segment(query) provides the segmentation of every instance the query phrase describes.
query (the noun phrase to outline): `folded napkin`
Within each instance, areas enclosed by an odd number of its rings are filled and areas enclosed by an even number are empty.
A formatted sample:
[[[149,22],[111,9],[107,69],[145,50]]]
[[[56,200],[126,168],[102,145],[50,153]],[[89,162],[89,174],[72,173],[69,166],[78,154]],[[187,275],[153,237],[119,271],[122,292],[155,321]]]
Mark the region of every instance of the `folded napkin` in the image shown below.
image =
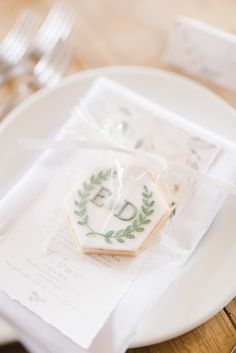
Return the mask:
[[[173,218],[172,229],[161,235],[160,240],[155,246],[148,260],[142,268],[128,290],[120,300],[87,350],[79,346],[52,326],[48,324],[37,315],[27,309],[18,302],[11,299],[4,291],[0,292],[0,311],[19,331],[25,345],[34,353],[62,353],[67,352],[86,353],[120,353],[125,351],[131,343],[136,329],[143,316],[156,304],[178,273],[210,226],[219,210],[223,205],[226,195],[214,187],[206,184],[200,184],[185,207]],[[4,198],[0,204],[0,236],[4,237],[5,232],[13,227],[16,217],[20,218],[26,209],[30,207],[40,195],[38,191],[46,187],[52,178],[58,171],[68,158],[68,151],[58,152],[50,151],[44,153],[38,161]],[[235,149],[227,144],[224,145],[221,140],[222,151],[211,166],[209,173],[224,180],[234,181],[236,177],[236,167],[232,161],[236,158]],[[66,125],[76,129],[77,120],[72,120]],[[64,136],[65,127],[58,134],[59,139]]]

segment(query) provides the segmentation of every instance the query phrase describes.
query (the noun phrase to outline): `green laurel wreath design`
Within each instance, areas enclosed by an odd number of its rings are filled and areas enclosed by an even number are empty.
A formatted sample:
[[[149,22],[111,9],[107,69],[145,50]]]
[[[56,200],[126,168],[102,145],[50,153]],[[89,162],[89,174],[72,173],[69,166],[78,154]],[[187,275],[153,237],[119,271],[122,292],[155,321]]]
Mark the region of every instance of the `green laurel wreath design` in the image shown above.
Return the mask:
[[[89,224],[89,218],[87,212],[87,203],[91,192],[96,186],[100,185],[110,177],[114,172],[110,169],[105,171],[101,171],[97,174],[90,177],[89,182],[84,182],[81,190],[78,191],[78,199],[74,201],[75,208],[74,213],[78,219],[77,224],[87,227],[88,231],[87,236],[96,235],[103,236],[105,240],[108,244],[112,244],[112,241],[116,241],[120,243],[124,243],[126,239],[135,239],[135,233],[140,233],[145,230],[145,226],[151,222],[151,216],[154,212],[154,208],[155,202],[153,199],[153,194],[146,185],[143,186],[141,210],[131,224],[124,228],[117,230],[112,230],[102,233],[95,231]]]

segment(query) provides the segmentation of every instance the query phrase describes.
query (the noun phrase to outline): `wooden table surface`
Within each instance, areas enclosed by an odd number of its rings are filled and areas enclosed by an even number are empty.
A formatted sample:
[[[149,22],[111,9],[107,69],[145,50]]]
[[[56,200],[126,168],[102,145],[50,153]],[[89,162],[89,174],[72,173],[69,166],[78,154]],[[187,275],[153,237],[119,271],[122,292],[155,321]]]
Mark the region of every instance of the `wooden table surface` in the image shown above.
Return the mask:
[[[160,62],[160,56],[167,36],[176,15],[184,15],[199,19],[207,23],[229,31],[236,34],[236,23],[235,19],[236,9],[236,0],[231,0],[104,0],[75,0],[78,4],[80,11],[73,35],[73,40],[76,45],[76,52],[69,73],[90,68],[113,65],[142,65],[176,71]],[[236,300],[233,300],[228,306],[205,324],[189,333],[170,341],[149,347],[129,350],[129,353],[229,353],[236,343]],[[52,4],[52,0],[0,0],[0,37],[5,33],[22,7],[28,7],[41,16],[44,16]],[[236,108],[236,94],[198,80],[226,99],[231,104]],[[18,343],[0,348],[0,353],[15,353],[26,352]],[[0,92],[1,101],[11,97],[12,92],[8,88]]]

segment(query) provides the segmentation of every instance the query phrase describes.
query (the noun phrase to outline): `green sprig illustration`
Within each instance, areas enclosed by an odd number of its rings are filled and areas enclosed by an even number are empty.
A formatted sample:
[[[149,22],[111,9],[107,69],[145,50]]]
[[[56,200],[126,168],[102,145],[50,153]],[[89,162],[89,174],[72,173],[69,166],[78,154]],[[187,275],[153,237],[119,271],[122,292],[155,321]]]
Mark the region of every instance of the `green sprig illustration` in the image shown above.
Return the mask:
[[[151,217],[154,212],[154,208],[155,202],[153,199],[153,194],[145,184],[143,187],[142,198],[142,202],[141,209],[131,224],[130,224],[124,228],[117,230],[110,230],[104,233],[98,232],[92,228],[89,224],[89,217],[87,213],[87,203],[91,192],[96,186],[100,185],[105,181],[112,175],[112,171],[110,169],[105,171],[101,171],[96,175],[92,175],[89,180],[89,182],[84,182],[82,189],[78,191],[78,198],[75,202],[75,208],[74,212],[78,219],[78,224],[85,227],[89,230],[86,234],[87,236],[98,235],[102,236],[108,244],[112,244],[114,240],[119,243],[124,243],[126,239],[134,239],[137,234],[142,232],[145,230],[145,226],[151,222]]]

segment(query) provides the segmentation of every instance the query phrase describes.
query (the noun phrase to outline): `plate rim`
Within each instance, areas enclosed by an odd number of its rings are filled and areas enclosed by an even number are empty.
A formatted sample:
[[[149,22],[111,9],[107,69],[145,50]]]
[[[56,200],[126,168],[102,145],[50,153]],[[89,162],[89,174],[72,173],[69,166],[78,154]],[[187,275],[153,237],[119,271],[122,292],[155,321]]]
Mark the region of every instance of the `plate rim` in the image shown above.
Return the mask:
[[[95,68],[72,74],[65,78],[58,86],[51,88],[45,88],[37,92],[24,101],[24,102],[12,111],[0,124],[0,135],[17,119],[19,114],[33,104],[48,95],[51,91],[55,91],[61,89],[74,83],[80,81],[101,75],[106,75],[117,73],[140,74],[160,76],[164,76],[173,80],[180,81],[184,84],[191,85],[191,86],[200,90],[207,96],[207,95],[215,100],[217,100],[220,105],[236,118],[236,111],[234,107],[220,96],[205,86],[189,78],[171,71],[142,66],[111,66],[105,67]],[[173,338],[183,334],[197,327],[212,317],[228,303],[235,296],[236,292],[234,293],[230,293],[224,301],[221,307],[219,306],[213,310],[209,311],[200,319],[196,320],[190,325],[179,330],[177,330],[175,335],[171,334],[166,334],[161,340],[149,339],[142,339],[140,340],[135,337],[134,344],[131,345],[131,348],[159,343]]]
[[[207,95],[212,98],[217,100],[219,104],[220,104],[232,114],[236,116],[236,109],[228,102],[222,97],[208,88],[202,84],[190,78],[177,73],[171,71],[153,67],[138,66],[132,65],[119,66],[105,66],[97,68],[93,68],[71,74],[64,78],[62,80],[57,86],[51,87],[46,87],[34,93],[30,96],[18,106],[11,111],[4,119],[0,124],[0,135],[5,128],[6,128],[15,120],[18,113],[23,110],[36,101],[47,95],[49,92],[58,90],[65,86],[72,84],[73,82],[82,80],[90,77],[97,76],[97,74],[104,72],[104,71],[109,74],[116,73],[128,73],[132,72],[133,73],[137,72],[138,73],[142,72],[146,74],[169,77],[171,79],[179,80],[186,84],[186,83],[202,91]]]

